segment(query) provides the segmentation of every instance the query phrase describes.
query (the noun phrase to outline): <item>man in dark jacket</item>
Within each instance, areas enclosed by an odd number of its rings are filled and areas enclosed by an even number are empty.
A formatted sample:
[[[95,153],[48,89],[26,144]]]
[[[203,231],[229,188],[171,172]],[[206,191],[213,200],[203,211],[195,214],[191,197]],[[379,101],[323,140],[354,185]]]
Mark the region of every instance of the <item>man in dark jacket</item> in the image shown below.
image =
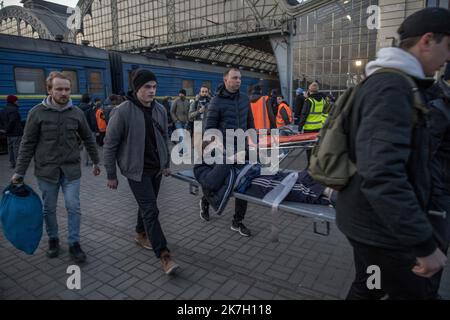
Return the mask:
[[[301,119],[300,116],[305,102],[304,91],[302,88],[297,88],[296,93],[296,95],[294,103],[295,125],[299,125]]]
[[[210,103],[207,115],[206,124],[206,130],[211,129],[219,129],[222,133],[226,138],[226,129],[239,129],[246,130],[254,127],[253,120],[251,114],[249,98],[245,94],[240,93],[241,79],[241,74],[239,69],[233,68],[224,73],[224,83],[219,86],[217,91]],[[232,222],[231,229],[238,232],[244,236],[251,236],[251,231],[242,224],[247,208],[247,202],[236,198],[235,203],[235,214]],[[209,205],[205,198],[202,198],[200,205],[200,215],[202,219],[209,220]]]
[[[439,246],[443,253],[447,254],[450,241],[450,63],[447,63],[447,69],[445,73],[432,88],[430,91],[432,101],[430,103],[430,128],[432,141],[431,154],[434,156],[431,162],[432,170],[432,189],[431,208],[434,213],[428,217],[435,231],[435,235],[439,236],[440,240]],[[434,283],[434,290],[437,295],[443,271],[442,269],[433,277]]]
[[[7,98],[7,103],[4,111],[6,123],[5,128],[5,132],[7,139],[9,157],[11,168],[15,169],[20,144],[23,133],[23,129],[20,114],[18,110],[19,107],[17,103],[18,99],[15,95],[8,95]]]
[[[413,105],[413,90],[404,76],[393,73],[373,73],[387,67],[396,69],[412,78],[421,94],[433,84],[432,76],[450,57],[450,11],[437,8],[428,8],[419,11],[408,17],[401,25],[398,31],[400,35],[400,48],[385,48],[378,51],[377,60],[369,63],[366,68],[368,78],[357,94],[349,123],[358,123],[348,129],[350,159],[356,163],[357,172],[338,196],[336,221],[339,228],[348,238],[353,248],[355,263],[356,275],[347,299],[379,299],[386,296],[391,299],[435,299],[430,278],[444,267],[446,258],[439,246],[428,218],[428,213],[431,185],[429,131],[427,125],[425,101],[418,108]],[[380,287],[374,283],[373,279],[380,279]]]
[[[80,224],[81,220],[80,207],[80,181],[81,175],[79,141],[81,137],[94,163],[93,173],[96,177],[101,173],[98,166],[99,158],[94,142],[84,115],[77,107],[73,106],[70,98],[71,84],[70,80],[61,73],[52,71],[47,79],[47,88],[49,95],[43,102],[32,108],[29,112],[19,153],[15,173],[11,179],[13,184],[19,184],[25,175],[31,159],[34,158],[35,169],[34,173],[42,193],[44,217],[49,241],[49,248],[46,255],[50,258],[58,257],[59,251],[59,242],[56,212],[59,188],[62,189],[68,214],[68,235],[69,251],[72,258],[78,263],[85,262],[86,256],[80,246]]]
[[[162,175],[166,176],[170,174],[170,162],[167,131],[167,114],[165,108],[155,100],[157,81],[156,77],[151,71],[143,69],[137,69],[133,75],[132,80],[133,90],[128,93],[127,100],[115,108],[107,128],[104,147],[104,158],[109,188],[117,189],[118,184],[116,162],[122,173],[128,180],[129,185],[138,205],[136,232],[135,242],[149,250],[153,250],[156,257],[160,259],[165,274],[171,274],[178,266],[172,259],[165,237],[158,218],[159,212],[157,205],[157,198],[160,187]]]

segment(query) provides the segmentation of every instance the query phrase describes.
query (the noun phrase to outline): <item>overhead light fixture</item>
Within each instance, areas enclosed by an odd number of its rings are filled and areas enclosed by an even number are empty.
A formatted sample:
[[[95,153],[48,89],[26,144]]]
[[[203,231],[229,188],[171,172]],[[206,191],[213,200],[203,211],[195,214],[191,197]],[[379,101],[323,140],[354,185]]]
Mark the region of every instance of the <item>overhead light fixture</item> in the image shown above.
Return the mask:
[[[350,22],[352,19],[353,18],[349,15],[347,15],[346,17]]]
[[[357,67],[361,67],[362,65],[362,61],[360,60],[356,60],[355,63],[356,68]]]
[[[239,69],[242,70],[245,68],[243,66],[239,66]]]
[[[210,63],[213,65],[217,65],[218,63],[214,61]]]
[[[252,72],[256,70],[253,68],[251,68],[250,71],[252,71]]]
[[[196,60],[195,58],[195,62],[200,62],[201,60],[197,58]]]
[[[227,64],[226,67],[230,68],[231,66],[231,64]]]
[[[347,0],[346,0],[342,3],[345,4],[347,4],[351,1]]]

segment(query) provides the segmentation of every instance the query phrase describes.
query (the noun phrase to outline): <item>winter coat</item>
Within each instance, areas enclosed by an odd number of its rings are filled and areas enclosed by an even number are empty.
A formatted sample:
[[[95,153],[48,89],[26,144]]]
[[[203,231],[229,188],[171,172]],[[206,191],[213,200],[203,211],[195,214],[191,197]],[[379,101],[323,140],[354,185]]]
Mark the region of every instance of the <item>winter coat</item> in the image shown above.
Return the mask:
[[[390,73],[379,73],[367,79],[357,94],[349,123],[358,123],[349,128],[348,137],[350,152],[350,159],[356,163],[357,172],[351,179],[348,185],[339,193],[336,208],[336,221],[339,228],[347,237],[361,243],[380,248],[407,251],[419,258],[432,253],[438,246],[433,234],[433,229],[427,217],[427,209],[429,205],[431,185],[430,154],[430,134],[427,124],[428,119],[423,113],[417,114],[413,108],[413,95],[409,84],[401,75]],[[377,60],[368,64],[366,70],[368,77],[381,68],[395,68],[412,76],[422,94],[432,85],[432,80],[426,79],[422,68],[418,60],[406,51],[396,48],[385,48],[380,51]],[[419,116],[413,129],[413,115]]]
[[[80,158],[79,139],[83,140],[90,157],[96,165],[100,161],[95,143],[85,117],[80,109],[73,106],[71,101],[64,107],[54,106],[48,96],[42,103],[32,108],[29,112],[20,148],[15,172],[20,175],[24,176],[31,160],[34,156],[35,174],[37,177],[52,183],[57,183],[60,177],[61,170],[69,181],[76,180],[81,177]]]

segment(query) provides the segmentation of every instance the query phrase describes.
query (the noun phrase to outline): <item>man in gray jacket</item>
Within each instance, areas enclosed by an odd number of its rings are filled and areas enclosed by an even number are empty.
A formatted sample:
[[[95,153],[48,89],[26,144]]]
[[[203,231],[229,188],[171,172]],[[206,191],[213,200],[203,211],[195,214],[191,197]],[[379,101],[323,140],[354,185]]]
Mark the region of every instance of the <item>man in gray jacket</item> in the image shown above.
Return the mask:
[[[170,274],[179,266],[172,260],[165,237],[158,218],[157,198],[160,186],[162,175],[168,176],[170,172],[169,168],[170,162],[168,143],[168,125],[166,109],[155,100],[157,81],[156,76],[149,70],[139,69],[133,74],[132,81],[133,90],[127,94],[127,100],[115,108],[111,116],[107,129],[104,147],[104,159],[109,188],[116,189],[118,185],[116,166],[116,161],[122,173],[128,180],[129,185],[138,205],[138,211],[135,241],[144,248],[154,251],[156,257],[160,259],[165,273]]]
[[[70,98],[71,84],[70,80],[61,73],[52,71],[47,79],[47,88],[49,95],[44,101],[33,108],[29,112],[19,152],[15,173],[11,179],[13,184],[21,183],[31,160],[34,156],[35,172],[44,203],[44,216],[49,242],[49,248],[46,255],[50,258],[58,257],[59,251],[59,243],[56,210],[59,188],[63,190],[68,217],[68,232],[69,252],[74,260],[79,263],[84,262],[86,257],[79,244],[80,222],[80,176],[81,178],[79,138],[82,139],[90,156],[94,163],[93,168],[93,173],[96,177],[101,173],[98,166],[99,158],[93,137],[83,112],[78,108],[73,106]]]
[[[179,92],[179,98],[176,99],[172,105],[171,110],[171,116],[175,125],[176,129],[182,129],[180,133],[180,142],[183,142],[184,136],[184,129],[186,129],[189,122],[189,116],[190,102],[186,98],[186,90],[182,89]],[[183,155],[183,152],[186,152],[186,147],[184,143],[182,145],[182,150],[180,150],[180,155]]]

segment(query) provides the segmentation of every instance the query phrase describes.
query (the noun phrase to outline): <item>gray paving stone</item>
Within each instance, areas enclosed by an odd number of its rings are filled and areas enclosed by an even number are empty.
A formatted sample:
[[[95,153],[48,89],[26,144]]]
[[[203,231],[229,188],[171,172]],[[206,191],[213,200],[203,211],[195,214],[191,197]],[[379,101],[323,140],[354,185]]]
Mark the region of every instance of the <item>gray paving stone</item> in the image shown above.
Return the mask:
[[[221,217],[211,214],[211,221],[204,223],[198,217],[198,197],[189,196],[186,185],[172,178],[163,179],[158,201],[161,223],[175,260],[181,267],[174,278],[164,275],[159,261],[151,251],[146,251],[134,243],[134,230],[137,206],[124,178],[119,176],[120,188],[113,192],[105,188],[105,172],[98,178],[92,177],[87,168],[83,167],[81,198],[82,217],[81,236],[83,248],[88,255],[88,262],[82,266],[82,290],[70,290],[66,289],[67,267],[72,264],[66,243],[67,233],[67,216],[61,194],[59,198],[57,211],[62,247],[61,255],[55,259],[48,259],[45,255],[48,239],[45,234],[38,249],[32,257],[19,252],[0,234],[0,299],[111,299],[115,300],[134,299],[191,299],[195,300],[222,299],[240,300],[285,299],[344,299],[354,277],[352,249],[345,238],[334,225],[328,238],[312,234],[312,220],[284,213],[280,215],[280,231],[279,243],[270,242],[270,216],[266,210],[254,205],[249,205],[245,221],[253,233],[253,237],[245,238],[230,230],[231,217],[234,213],[233,199]],[[11,176],[6,156],[0,154],[0,190]],[[446,266],[440,293],[445,298],[450,299],[450,266]],[[35,179],[30,177],[30,185],[38,191]],[[174,166],[173,172],[188,166]]]

